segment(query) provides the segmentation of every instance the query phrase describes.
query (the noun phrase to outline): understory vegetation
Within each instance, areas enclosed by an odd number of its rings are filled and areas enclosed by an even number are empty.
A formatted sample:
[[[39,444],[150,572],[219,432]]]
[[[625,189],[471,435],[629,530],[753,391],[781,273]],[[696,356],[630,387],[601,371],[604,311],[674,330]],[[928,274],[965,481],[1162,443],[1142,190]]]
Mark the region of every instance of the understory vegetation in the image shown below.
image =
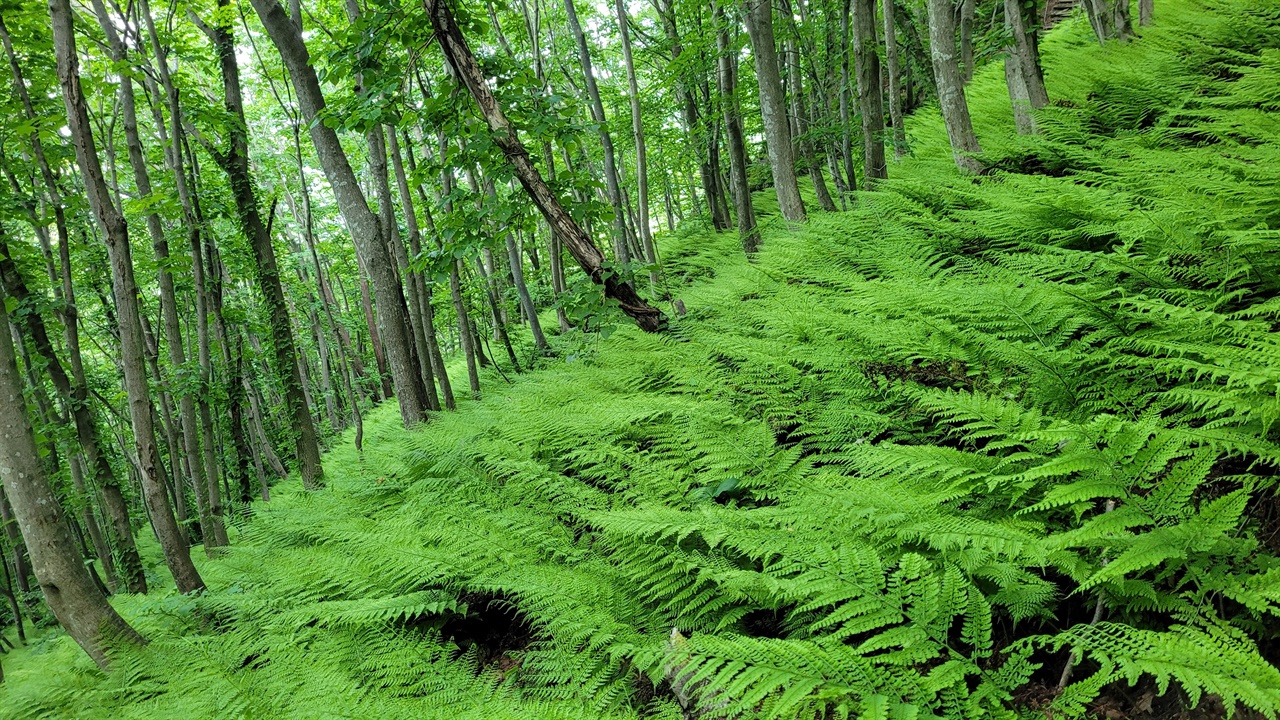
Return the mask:
[[[324,458],[325,491],[305,492],[293,481],[233,521],[231,547],[197,563],[209,591],[121,596],[113,604],[151,643],[115,651],[105,674],[65,636],[50,634],[5,670],[0,715],[13,717],[216,718],[800,718],[1159,717],[1280,715],[1280,505],[1276,501],[1280,396],[1280,5],[1258,0],[1169,0],[1136,40],[1099,47],[1082,18],[1046,36],[1042,49],[1053,104],[1036,113],[1039,135],[1016,135],[1000,67],[983,68],[966,91],[989,171],[979,178],[958,173],[936,108],[920,111],[907,126],[913,155],[842,213],[812,213],[806,224],[785,223],[769,189],[755,194],[763,248],[749,261],[734,233],[715,233],[697,217],[656,240],[666,283],[688,310],[663,334],[646,334],[619,320],[612,334],[572,332],[551,340],[557,353],[508,383],[488,369],[485,395],[406,433],[393,402],[365,418],[362,454],[345,435]],[[167,580],[154,539],[142,545],[153,585]],[[533,356],[532,340],[512,333],[520,358]]]

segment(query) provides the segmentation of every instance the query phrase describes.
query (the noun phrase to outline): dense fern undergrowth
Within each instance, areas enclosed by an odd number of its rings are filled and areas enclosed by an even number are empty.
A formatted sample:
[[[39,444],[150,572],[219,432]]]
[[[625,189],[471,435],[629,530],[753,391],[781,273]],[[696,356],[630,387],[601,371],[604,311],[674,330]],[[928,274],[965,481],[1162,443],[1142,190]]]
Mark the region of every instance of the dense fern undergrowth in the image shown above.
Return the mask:
[[[64,637],[51,636],[7,670],[0,711],[6,717],[227,718],[1034,717],[1224,715],[1275,717],[1280,711],[1280,505],[1275,501],[1280,381],[1280,5],[1270,0],[1166,0],[1138,41],[1098,49],[1082,23],[1049,36],[1044,48],[1053,106],[1039,116],[1040,136],[1015,136],[998,66],[978,75],[969,94],[991,173],[977,180],[955,174],[939,121],[915,118],[912,157],[844,214],[817,214],[802,229],[767,220],[764,252],[748,264],[733,237],[687,228],[660,241],[669,282],[690,309],[667,333],[563,338],[560,355],[508,385],[493,376],[485,396],[407,436],[387,406],[369,418],[362,458],[346,443],[325,457],[330,489],[314,494],[285,488],[238,526],[235,547],[200,567],[212,590],[203,596],[118,597],[115,604],[154,642],[118,656],[105,676]]]

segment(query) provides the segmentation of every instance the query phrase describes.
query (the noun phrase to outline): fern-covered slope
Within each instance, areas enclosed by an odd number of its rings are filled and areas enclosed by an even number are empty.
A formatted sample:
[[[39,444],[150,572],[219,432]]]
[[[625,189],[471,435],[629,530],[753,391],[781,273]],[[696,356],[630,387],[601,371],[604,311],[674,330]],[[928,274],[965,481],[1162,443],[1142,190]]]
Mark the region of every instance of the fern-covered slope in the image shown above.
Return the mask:
[[[364,458],[345,445],[325,457],[331,488],[315,495],[284,489],[243,526],[230,553],[202,563],[210,594],[121,598],[116,603],[154,641],[103,676],[65,640],[51,640],[8,673],[0,713],[16,717],[568,718],[573,717],[1021,717],[1053,707],[1054,718],[1189,705],[1273,716],[1280,712],[1280,674],[1274,666],[1280,591],[1275,494],[1280,377],[1276,256],[1280,210],[1280,6],[1273,2],[1168,0],[1140,41],[1098,49],[1082,26],[1053,34],[1043,46],[1054,105],[1041,115],[1041,137],[1014,136],[999,68],[990,68],[971,85],[971,102],[992,174],[979,180],[955,175],[938,121],[920,116],[912,127],[913,157],[848,213],[817,215],[802,229],[766,217],[765,251],[749,265],[732,238],[688,228],[660,243],[669,279],[691,312],[662,337],[623,329],[607,339],[564,339],[561,357],[507,385],[491,377],[486,396],[406,437],[389,407],[368,420]],[[1054,691],[1072,654],[1078,658],[1064,693]]]

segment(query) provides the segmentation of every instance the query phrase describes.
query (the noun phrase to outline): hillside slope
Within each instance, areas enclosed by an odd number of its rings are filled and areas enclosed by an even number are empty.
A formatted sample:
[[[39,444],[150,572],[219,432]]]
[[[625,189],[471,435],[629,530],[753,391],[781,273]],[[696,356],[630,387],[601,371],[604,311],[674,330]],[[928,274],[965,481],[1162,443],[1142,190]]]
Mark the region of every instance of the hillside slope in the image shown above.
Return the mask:
[[[971,103],[992,174],[979,179],[956,176],[939,120],[924,114],[911,126],[914,155],[848,213],[817,214],[801,229],[765,215],[765,249],[753,265],[740,256],[736,238],[690,228],[660,241],[669,281],[690,312],[661,337],[623,328],[609,337],[565,337],[559,358],[507,385],[492,377],[486,395],[406,436],[393,406],[379,408],[367,422],[363,458],[346,443],[324,458],[330,489],[312,494],[284,487],[241,528],[228,554],[200,564],[211,591],[198,599],[160,593],[115,602],[153,642],[103,675],[64,638],[54,637],[6,668],[0,711],[4,717],[268,718],[987,717],[1172,714],[1182,706],[1280,713],[1275,627],[1280,608],[1280,508],[1274,503],[1280,390],[1280,277],[1280,4],[1242,0],[1171,0],[1158,6],[1159,25],[1128,46],[1096,47],[1082,22],[1057,32],[1043,44],[1051,97],[1038,138],[1014,136],[999,67],[988,67],[971,85]],[[1069,661],[1073,682],[1055,694]]]

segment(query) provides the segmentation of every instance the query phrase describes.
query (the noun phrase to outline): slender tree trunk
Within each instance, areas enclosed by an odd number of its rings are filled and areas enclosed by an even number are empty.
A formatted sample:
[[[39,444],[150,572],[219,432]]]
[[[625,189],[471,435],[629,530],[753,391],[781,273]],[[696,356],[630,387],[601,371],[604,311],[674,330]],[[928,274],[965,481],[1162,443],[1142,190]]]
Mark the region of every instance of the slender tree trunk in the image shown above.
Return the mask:
[[[106,237],[112,270],[113,288],[119,321],[125,379],[145,500],[166,559],[179,592],[186,593],[203,589],[204,584],[193,564],[164,491],[161,465],[156,447],[149,390],[144,369],[141,328],[127,227],[106,186],[93,142],[75,47],[69,0],[49,0],[59,80],[62,86],[71,136],[91,207]]]
[[[1130,11],[1130,0],[1114,0],[1114,4],[1113,8],[1114,12],[1113,25],[1116,38],[1122,42],[1126,41],[1132,37],[1133,32]]]
[[[616,262],[624,264],[631,261],[626,241],[625,214],[621,195],[620,184],[612,140],[597,84],[588,46],[577,15],[573,0],[564,0],[564,5],[570,28],[577,44],[593,119],[598,125],[598,131],[603,149],[604,172],[608,199],[614,210],[614,253]]]
[[[901,76],[895,18],[895,0],[882,0],[885,50],[885,67],[887,78],[887,87],[895,160],[901,160],[907,151],[907,147],[903,117],[901,82]]]
[[[720,210],[722,205],[717,196],[715,169],[710,162],[710,144],[699,117],[694,83],[688,81],[688,73],[684,72],[676,78],[676,90],[681,102],[685,129],[699,166],[699,176],[711,217],[713,229],[718,232],[729,229],[728,217],[722,217]],[[672,63],[678,63],[685,50],[677,27],[674,0],[655,0],[655,8],[662,20],[665,33],[671,48]],[[696,192],[694,198],[694,210],[698,211]]]
[[[439,410],[443,401],[443,406],[451,409],[455,406],[451,388],[438,346],[430,295],[425,278],[422,273],[410,270],[407,263],[404,270],[411,297],[415,298],[416,309],[420,316],[420,324],[428,368],[424,375],[427,386],[428,398],[434,410]],[[422,252],[421,235],[412,194],[409,187],[400,145],[394,128],[389,126],[388,133],[390,155],[408,231],[409,250],[416,259]],[[405,150],[413,166],[412,147],[408,145],[409,135],[405,132]],[[438,396],[435,387],[436,380],[440,385],[440,391]]]
[[[717,58],[726,130],[726,137],[730,159],[731,188],[740,239],[745,253],[750,255],[757,251],[760,245],[760,235],[756,222],[747,173],[745,139],[737,88],[737,59],[738,43],[731,40],[739,34],[736,20],[730,22],[719,4],[713,2],[712,9],[717,31]]]
[[[1026,19],[1019,0],[1004,0],[1003,5],[1005,22],[1013,41],[1009,51],[1018,64],[1017,70],[1025,90],[1026,100],[1033,111],[1048,106],[1049,99],[1041,71],[1034,29],[1027,29]]]
[[[852,147],[852,120],[851,111],[853,87],[850,72],[850,55],[852,46],[851,27],[852,0],[842,0],[840,21],[841,47],[841,84],[839,96],[839,112],[842,130],[841,137],[841,152],[845,167],[849,192],[857,191],[857,184]]]
[[[881,70],[877,52],[876,23],[876,0],[853,0],[855,71],[864,142],[864,183],[870,189],[877,180],[887,178],[887,173],[883,136],[884,128]]]
[[[16,585],[21,592],[30,592],[29,578],[31,574],[30,564],[30,556],[25,545],[12,508],[2,485],[0,485],[0,524],[4,527],[5,533],[14,554],[14,573],[16,577]]]
[[[1139,26],[1145,27],[1151,24],[1153,18],[1154,4],[1154,0],[1139,0]]]
[[[0,333],[0,477],[31,555],[32,565],[48,606],[64,629],[100,667],[107,667],[106,645],[115,642],[145,644],[145,639],[117,614],[94,582],[87,567],[82,561],[61,506],[45,478],[32,430],[24,411],[26,405],[12,341],[8,333]],[[7,313],[0,302],[0,327],[8,324]],[[55,27],[60,11],[69,13],[69,8],[54,10]]]
[[[637,231],[644,253],[644,260],[651,265],[655,265],[657,261],[649,221],[648,163],[639,92],[632,52],[627,13],[624,0],[615,0],[614,5],[618,23],[623,52],[624,66],[627,74],[628,92],[636,154],[637,214]],[[650,271],[650,283],[656,286],[658,282],[657,269]]]
[[[1113,11],[1108,6],[1107,0],[1083,0],[1089,21],[1097,40],[1101,44],[1115,35]]]
[[[790,222],[805,222],[806,214],[795,172],[795,161],[792,151],[792,140],[788,125],[785,99],[778,62],[773,29],[773,11],[771,0],[745,0],[746,24],[755,59],[757,80],[759,84],[761,113],[766,137],[775,190],[782,216]]]
[[[154,209],[146,212],[145,221],[159,267],[159,278],[161,321],[172,371],[179,374],[186,367],[186,356],[178,318],[176,294],[170,262],[168,243],[158,214]],[[194,397],[188,389],[174,388],[170,391],[177,396],[186,466],[197,498],[201,535],[207,550],[219,544],[214,520],[208,506],[208,480],[204,473]],[[119,82],[119,98],[128,155],[138,193],[144,200],[152,197],[152,185],[137,127],[135,98],[132,81]],[[93,0],[93,6],[106,36],[114,62],[122,64],[129,62],[125,45],[117,33],[115,21],[108,13],[103,0]]]
[[[293,325],[286,302],[270,231],[270,221],[264,222],[259,209],[256,186],[249,167],[248,140],[238,65],[231,24],[216,24],[207,30],[218,57],[224,88],[224,107],[232,119],[228,124],[226,150],[214,155],[229,179],[241,231],[249,242],[254,257],[256,279],[266,306],[271,333],[276,375],[283,388],[286,409],[303,487],[309,490],[321,489],[324,485],[318,437],[304,392],[303,380],[299,368],[299,355],[293,336]],[[219,8],[230,8],[229,0],[219,0]]]
[[[514,237],[508,228],[505,232],[505,247],[509,268],[521,307],[528,320],[536,346],[540,351],[547,352],[549,348],[534,305],[526,284],[521,256]],[[496,190],[491,180],[486,176],[484,180],[484,189],[489,198],[495,202],[498,201]],[[514,362],[514,353],[513,362],[519,372],[518,364]],[[505,343],[510,346],[509,340]]]
[[[0,572],[3,576],[4,582],[0,592],[7,599],[16,628],[16,633],[21,646],[26,646],[26,638],[23,614],[14,589],[14,583],[11,578],[7,557],[0,547]],[[1,483],[0,486],[0,507],[8,509],[9,506]],[[12,520],[6,520],[7,524],[12,525],[14,533],[18,533],[16,522]],[[15,568],[24,566],[20,565],[15,556]]]
[[[658,332],[665,328],[665,316],[637,295],[633,287],[614,274],[604,272],[604,256],[589,236],[567,212],[545,182],[498,104],[448,7],[440,0],[426,0],[426,5],[441,48],[450,64],[471,93],[490,129],[494,142],[507,158],[519,180],[554,232],[558,232],[569,250],[593,282],[603,285],[606,296],[618,302],[621,309],[645,331]]]
[[[77,310],[70,266],[70,241],[61,193],[55,176],[46,158],[38,131],[31,132],[31,145],[54,212],[55,227],[58,235],[60,272],[51,278],[55,288],[61,287],[62,308],[60,313],[72,376],[68,397],[82,451],[94,485],[98,491],[103,512],[113,532],[118,554],[119,572],[129,593],[145,593],[147,589],[145,578],[134,540],[127,507],[89,407],[87,383],[81,358]],[[33,122],[37,119],[19,63],[6,27],[0,18],[0,38],[9,61],[15,92],[21,100],[26,118]]]
[[[415,363],[414,390],[418,395],[418,403],[428,410],[438,411],[440,407],[434,384],[434,375],[422,325],[422,313],[419,296],[414,292],[408,265],[408,257],[398,227],[389,182],[389,168],[386,138],[381,125],[375,125],[366,132],[366,142],[369,148],[369,167],[373,180],[374,192],[378,199],[383,241],[395,263],[394,274],[401,303],[407,306],[406,329],[411,340],[411,358]]]
[[[25,309],[22,314],[27,336],[45,362],[45,371],[53,383],[61,403],[67,410],[67,414],[55,414],[59,423],[74,427],[83,454],[96,460],[100,458],[97,438],[90,411],[86,405],[76,405],[71,382],[54,350],[38,307],[31,304],[33,299],[24,279],[17,268],[3,231],[0,227],[0,278],[7,294],[17,302],[17,306]],[[94,541],[96,551],[114,592],[116,574],[112,556],[106,545],[92,512],[92,504],[78,459],[73,454],[68,459],[76,489],[84,499],[82,520]]]
[[[188,186],[183,152],[185,135],[178,93],[169,73],[167,49],[160,44],[148,0],[140,0],[139,11],[145,21],[161,83],[170,113],[171,134],[166,132],[162,113],[155,107],[156,127],[162,142],[167,145],[166,159],[174,176],[175,186],[183,212],[183,219],[192,256],[192,273],[196,304],[197,350],[200,384],[195,399],[204,441],[203,445],[204,475],[207,486],[207,501],[215,547],[229,544],[223,516],[222,498],[218,483],[219,465],[215,445],[216,436],[209,404],[209,391],[212,379],[212,364],[210,352],[206,286],[202,248],[202,223],[196,210],[196,203]],[[144,74],[144,81],[154,88],[154,82]],[[197,170],[193,161],[192,170]]]
[[[975,156],[981,149],[973,130],[964,89],[957,62],[955,46],[955,23],[950,0],[928,0],[927,7],[930,36],[930,50],[938,91],[939,103],[956,164],[962,172],[981,173],[982,166]]]
[[[335,131],[316,119],[326,107],[317,76],[301,34],[301,27],[293,23],[277,0],[252,0],[252,4],[283,60],[295,89],[301,111],[344,218],[372,280],[373,290],[377,297],[377,322],[387,353],[387,360],[404,424],[408,427],[426,418],[415,378],[418,374],[413,361],[411,339],[406,331],[404,299],[394,273],[394,266],[384,243],[379,219],[370,209]]]
[[[962,79],[965,84],[972,80],[974,72],[973,28],[975,11],[975,0],[960,0],[959,30],[960,34],[960,60],[962,71]]]

